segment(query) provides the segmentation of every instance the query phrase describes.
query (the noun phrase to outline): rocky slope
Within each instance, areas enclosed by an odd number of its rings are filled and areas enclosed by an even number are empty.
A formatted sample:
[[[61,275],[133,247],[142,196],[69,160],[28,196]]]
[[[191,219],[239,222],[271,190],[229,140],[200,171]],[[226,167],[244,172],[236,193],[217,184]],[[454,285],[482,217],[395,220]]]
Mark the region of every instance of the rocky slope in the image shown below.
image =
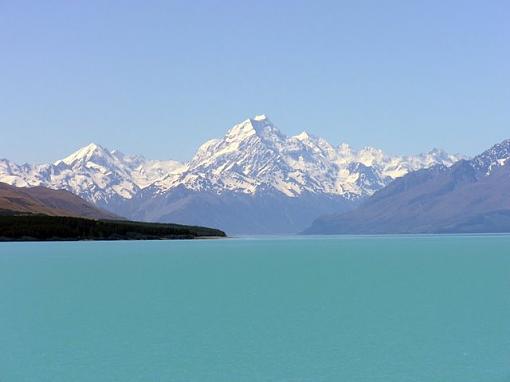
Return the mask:
[[[98,208],[92,204],[69,192],[64,190],[55,190],[39,186],[31,188],[25,188],[8,185],[4,183],[0,183],[0,215],[16,215],[41,214],[53,216],[67,216],[80,217],[92,219],[121,219],[114,214]]]
[[[389,233],[465,233],[488,232],[510,232],[510,140],[506,140],[494,146],[471,160],[462,160],[450,167],[439,165],[412,173],[394,181],[385,188],[377,192],[358,209],[342,214],[326,216],[317,219],[305,233],[314,234],[366,234]]]

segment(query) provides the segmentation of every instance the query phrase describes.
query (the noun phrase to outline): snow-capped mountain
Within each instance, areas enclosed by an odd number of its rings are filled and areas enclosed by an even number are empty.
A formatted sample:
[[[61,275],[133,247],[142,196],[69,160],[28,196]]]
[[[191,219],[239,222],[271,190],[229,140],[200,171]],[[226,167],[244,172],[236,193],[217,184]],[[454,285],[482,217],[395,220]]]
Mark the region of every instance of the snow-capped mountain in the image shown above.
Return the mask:
[[[96,204],[107,207],[112,199],[131,199],[143,188],[151,184],[158,179],[166,177],[184,168],[183,164],[173,160],[163,161],[147,160],[140,156],[128,156],[116,150],[110,151],[97,144],[91,143],[63,159],[50,164],[38,165],[18,165],[7,160],[0,160],[0,182],[11,184],[19,187],[36,186],[40,185],[56,189],[66,189]]]
[[[159,182],[163,191],[167,191],[179,185],[185,185],[187,189],[215,191],[219,193],[229,191],[251,194],[271,188],[289,197],[294,197],[307,192],[340,195],[350,198],[364,197],[383,187],[392,180],[413,171],[440,163],[449,166],[460,158],[436,149],[428,153],[415,156],[386,156],[382,151],[370,147],[355,151],[345,144],[335,147],[322,138],[315,137],[305,132],[288,138],[278,130],[267,117],[262,115],[245,121],[235,126],[221,139],[210,140],[202,145],[194,157],[179,175],[164,184]]]
[[[229,205],[240,203],[236,212],[242,213],[242,209],[274,201],[273,214],[278,214],[279,207],[289,202],[292,210],[280,212],[287,215],[284,224],[292,229],[308,224],[295,216],[297,209],[307,211],[306,219],[319,216],[324,208],[347,207],[347,201],[356,201],[371,195],[395,179],[413,171],[439,164],[450,166],[460,158],[437,149],[415,156],[387,156],[380,150],[368,147],[357,151],[345,144],[334,146],[325,140],[305,132],[289,137],[280,132],[265,115],[243,121],[231,128],[223,138],[211,140],[203,144],[190,162],[148,160],[143,157],[126,155],[118,151],[110,151],[96,144],[91,144],[52,164],[36,165],[18,165],[7,160],[0,160],[0,181],[17,186],[44,186],[57,189],[66,189],[102,207],[131,218],[179,222],[212,225],[218,220],[217,226],[228,230],[239,226],[235,221],[238,217],[226,225],[221,219]],[[240,232],[252,232],[252,228],[246,227]],[[199,215],[195,209],[199,205],[202,211]],[[210,211],[211,206],[217,206],[218,210]],[[257,222],[257,226],[264,227],[263,222]]]
[[[494,171],[499,168],[506,165],[510,160],[510,139],[507,140],[495,145],[481,154],[475,157],[471,161],[472,167],[478,172],[484,175],[490,175]]]
[[[441,165],[408,174],[396,180],[369,198],[357,209],[343,213],[324,216],[316,220],[305,232],[327,234],[435,233],[449,233],[510,232],[510,140],[506,140],[492,147],[470,160],[461,160],[449,167]]]

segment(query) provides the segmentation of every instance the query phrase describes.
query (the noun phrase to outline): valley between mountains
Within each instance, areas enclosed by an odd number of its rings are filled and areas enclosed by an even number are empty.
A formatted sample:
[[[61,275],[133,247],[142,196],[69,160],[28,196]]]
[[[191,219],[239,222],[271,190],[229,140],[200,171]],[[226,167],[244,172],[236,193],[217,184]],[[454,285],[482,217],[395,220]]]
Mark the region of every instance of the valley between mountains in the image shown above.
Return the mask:
[[[333,145],[323,139],[304,132],[295,136],[286,136],[264,115],[243,121],[231,128],[223,137],[205,142],[188,163],[182,163],[172,160],[151,160],[135,155],[127,155],[115,150],[111,151],[97,144],[91,144],[54,163],[37,165],[14,163],[6,159],[0,160],[0,182],[20,187],[42,186],[69,191],[111,213],[134,220],[174,223],[215,227],[232,234],[268,234],[295,233],[305,230],[317,218],[326,214],[338,214],[351,210],[396,179],[415,171],[440,165],[447,169],[463,157],[436,150],[412,156],[392,156],[370,146],[356,151],[346,144]]]

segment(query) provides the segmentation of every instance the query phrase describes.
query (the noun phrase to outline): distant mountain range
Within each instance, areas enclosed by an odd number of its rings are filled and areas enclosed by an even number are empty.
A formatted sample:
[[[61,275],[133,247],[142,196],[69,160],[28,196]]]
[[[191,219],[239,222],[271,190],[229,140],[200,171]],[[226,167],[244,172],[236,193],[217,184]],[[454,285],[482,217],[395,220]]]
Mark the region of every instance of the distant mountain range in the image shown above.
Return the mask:
[[[395,233],[485,233],[510,232],[510,140],[506,140],[470,160],[462,160],[449,167],[439,165],[411,173],[396,180],[383,189],[377,192],[358,208],[352,211],[341,214],[335,214],[319,218],[304,232],[310,234],[372,234]]]
[[[211,140],[203,144],[190,162],[148,160],[140,156],[126,155],[118,151],[110,151],[96,144],[91,144],[57,162],[42,165],[16,164],[5,159],[0,161],[0,182],[18,186],[43,186],[70,191],[102,208],[130,219],[212,226],[225,230],[229,233],[292,233],[304,230],[319,215],[351,210],[363,200],[389,184],[395,179],[417,170],[429,168],[438,164],[446,168],[462,158],[437,149],[414,156],[390,156],[377,149],[369,147],[357,151],[344,144],[333,146],[325,140],[304,132],[288,138],[276,128],[266,116],[258,116],[235,125],[223,138]]]

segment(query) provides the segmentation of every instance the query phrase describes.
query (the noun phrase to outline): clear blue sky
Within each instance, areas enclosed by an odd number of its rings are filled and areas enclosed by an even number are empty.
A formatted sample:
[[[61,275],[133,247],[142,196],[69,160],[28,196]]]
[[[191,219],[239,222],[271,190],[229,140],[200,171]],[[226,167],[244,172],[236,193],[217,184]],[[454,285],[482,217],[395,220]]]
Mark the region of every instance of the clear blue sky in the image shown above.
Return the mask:
[[[421,152],[437,146],[455,152],[474,154],[510,135],[510,1],[498,1],[274,1],[104,1],[0,0],[0,156],[20,162],[44,162],[57,159],[92,141],[130,153],[140,153],[153,158],[189,159],[200,144],[210,138],[222,136],[234,123],[256,114],[266,113],[282,131],[290,135],[306,130],[326,138],[335,144],[346,142],[355,147],[372,145],[393,153]]]

